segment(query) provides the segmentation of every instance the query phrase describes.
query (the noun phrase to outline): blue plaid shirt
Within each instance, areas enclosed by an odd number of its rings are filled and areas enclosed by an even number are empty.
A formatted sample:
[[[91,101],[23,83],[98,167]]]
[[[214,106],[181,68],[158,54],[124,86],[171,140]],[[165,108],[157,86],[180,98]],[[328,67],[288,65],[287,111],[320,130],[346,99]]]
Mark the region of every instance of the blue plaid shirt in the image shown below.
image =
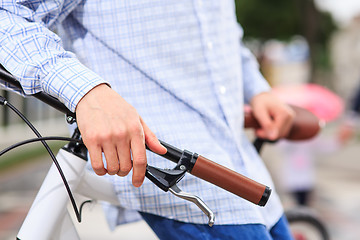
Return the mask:
[[[241,45],[242,30],[236,22],[234,2],[230,0],[186,0],[182,1],[164,0],[150,1],[146,0],[128,1],[104,0],[58,0],[54,1],[24,0],[3,0],[0,4],[0,63],[20,81],[26,94],[44,91],[60,99],[72,112],[80,99],[96,85],[106,82],[136,108],[145,121],[159,138],[182,149],[193,151],[273,188],[273,183],[263,163],[246,137],[243,130],[243,104],[259,93],[270,89],[259,72],[257,64],[250,52]],[[260,207],[188,174],[179,184],[180,188],[201,197],[215,213],[217,224],[234,224],[261,223],[270,227],[279,219],[283,211],[277,195],[274,191],[266,207]],[[141,188],[131,186],[131,176],[125,178],[110,176],[123,209],[143,211],[186,222],[207,223],[207,218],[196,206],[162,191],[147,180]],[[173,168],[173,163],[149,153],[148,158],[149,164],[164,168]],[[112,211],[108,216],[113,225],[121,222],[120,211]],[[58,31],[64,42],[50,30],[61,25]]]

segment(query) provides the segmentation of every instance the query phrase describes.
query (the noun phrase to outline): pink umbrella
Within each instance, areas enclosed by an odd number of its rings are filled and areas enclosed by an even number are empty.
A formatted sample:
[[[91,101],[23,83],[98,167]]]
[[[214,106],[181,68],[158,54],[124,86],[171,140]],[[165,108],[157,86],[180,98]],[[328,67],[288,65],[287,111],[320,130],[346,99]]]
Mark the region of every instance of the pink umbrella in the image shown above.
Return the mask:
[[[341,115],[344,109],[344,103],[342,99],[334,93],[328,89],[322,86],[316,84],[312,84],[308,84],[294,85],[273,87],[273,93],[277,95],[280,99],[290,104],[304,108],[308,110],[314,114],[320,119],[326,122],[334,120]]]

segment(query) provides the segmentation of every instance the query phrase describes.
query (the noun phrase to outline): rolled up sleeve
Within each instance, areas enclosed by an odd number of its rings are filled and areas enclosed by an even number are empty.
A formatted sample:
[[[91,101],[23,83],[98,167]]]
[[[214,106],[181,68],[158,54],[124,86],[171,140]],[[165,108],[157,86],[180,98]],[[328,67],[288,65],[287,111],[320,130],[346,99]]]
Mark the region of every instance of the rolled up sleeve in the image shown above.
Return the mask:
[[[271,89],[268,83],[261,73],[259,69],[259,66],[257,61],[249,49],[248,49],[242,45],[240,50],[241,52],[242,66],[244,90],[244,99],[246,103],[249,103],[252,97],[262,92],[265,92],[270,90]]]
[[[14,1],[3,1],[0,6],[0,62],[20,83],[25,94],[32,94],[43,91],[57,98],[65,104],[71,111],[75,111],[76,105],[86,93],[96,86],[102,83],[107,83],[103,79],[85,66],[81,64],[74,54],[63,49],[61,39],[54,33],[48,29],[66,16],[77,5],[79,1],[52,1],[46,5],[46,1],[21,1],[21,5]]]

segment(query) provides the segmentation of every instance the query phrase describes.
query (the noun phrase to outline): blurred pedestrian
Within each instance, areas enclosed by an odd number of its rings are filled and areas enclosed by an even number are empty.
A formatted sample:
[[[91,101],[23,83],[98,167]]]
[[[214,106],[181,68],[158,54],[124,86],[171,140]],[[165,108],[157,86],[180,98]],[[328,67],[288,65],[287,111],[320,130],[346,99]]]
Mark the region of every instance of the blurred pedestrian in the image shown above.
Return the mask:
[[[316,162],[319,157],[324,155],[333,153],[340,149],[341,146],[335,137],[331,138],[323,136],[321,133],[319,135],[311,139],[303,141],[289,141],[285,140],[280,142],[278,146],[280,150],[280,155],[283,160],[281,170],[281,186],[284,191],[292,196],[298,206],[309,206],[311,201],[311,197],[316,186]]]

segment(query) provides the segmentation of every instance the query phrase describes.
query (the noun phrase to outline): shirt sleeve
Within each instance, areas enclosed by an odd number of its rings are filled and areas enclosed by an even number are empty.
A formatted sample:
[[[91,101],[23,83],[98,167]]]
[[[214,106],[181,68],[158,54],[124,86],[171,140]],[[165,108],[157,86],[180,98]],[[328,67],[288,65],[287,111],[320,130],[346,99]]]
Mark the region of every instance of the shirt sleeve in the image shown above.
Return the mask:
[[[262,92],[269,91],[270,87],[268,83],[262,75],[259,69],[259,67],[258,63],[256,59],[250,51],[250,50],[241,44],[241,48],[240,49],[241,53],[242,67],[242,74],[244,90],[244,97],[245,103],[249,103],[252,97]]]
[[[45,1],[25,1],[5,0],[0,3],[0,63],[21,83],[24,94],[32,94],[43,91],[57,98],[65,104],[70,110],[74,112],[77,104],[84,95],[93,88],[98,85],[105,82],[103,79],[79,62],[74,54],[63,49],[61,40],[56,34],[48,29],[51,28],[61,21],[78,5],[81,0]]]

